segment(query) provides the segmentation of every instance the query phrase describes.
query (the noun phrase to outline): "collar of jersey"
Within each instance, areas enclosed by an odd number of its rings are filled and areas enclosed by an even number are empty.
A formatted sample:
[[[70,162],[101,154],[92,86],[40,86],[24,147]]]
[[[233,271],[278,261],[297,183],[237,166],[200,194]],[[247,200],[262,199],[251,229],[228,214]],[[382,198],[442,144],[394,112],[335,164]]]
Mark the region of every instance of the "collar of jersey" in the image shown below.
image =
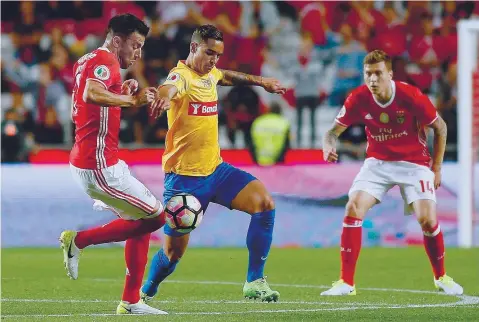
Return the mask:
[[[101,50],[105,50],[104,51],[110,52],[110,50],[108,48],[104,47],[100,47],[97,49]]]
[[[196,75],[201,78],[209,74],[209,73],[202,75],[199,74],[194,70],[188,66],[187,66],[185,62],[186,62],[185,60],[181,60],[177,63],[180,64],[184,65],[187,69],[191,71]]]
[[[374,100],[381,108],[385,108],[389,106],[394,100],[396,92],[396,86],[394,81],[392,79],[391,81],[392,91],[392,95],[389,101],[384,104],[382,104],[376,100],[376,98],[372,94]]]

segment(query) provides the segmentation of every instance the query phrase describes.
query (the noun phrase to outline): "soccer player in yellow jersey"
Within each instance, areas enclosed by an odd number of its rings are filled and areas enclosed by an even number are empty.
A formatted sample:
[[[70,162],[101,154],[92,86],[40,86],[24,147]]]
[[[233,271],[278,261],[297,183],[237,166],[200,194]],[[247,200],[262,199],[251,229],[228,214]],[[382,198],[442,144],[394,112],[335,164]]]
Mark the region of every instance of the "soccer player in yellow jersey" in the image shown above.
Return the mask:
[[[249,260],[247,278],[243,288],[243,295],[248,298],[258,298],[264,301],[278,301],[280,293],[270,289],[263,273],[264,267],[271,245],[275,214],[274,201],[262,183],[252,175],[222,161],[218,139],[218,113],[217,102],[218,98],[216,86],[249,85],[261,86],[269,92],[281,94],[286,90],[277,80],[233,71],[216,69],[215,65],[224,51],[223,34],[213,25],[203,25],[196,29],[192,37],[189,56],[185,61],[179,61],[176,67],[171,70],[166,81],[158,88],[157,99],[151,104],[151,112],[158,117],[163,111],[168,110],[168,130],[163,158],[163,168],[165,172],[165,186],[164,199],[165,205],[173,195],[183,192],[193,194],[201,203],[204,211],[211,202],[251,214],[251,219],[246,240],[249,253]],[[160,283],[175,270],[176,265],[185,252],[189,241],[189,234],[183,234],[165,226],[165,241],[163,247],[153,258],[147,280],[142,289],[142,299],[148,301],[156,294]]]

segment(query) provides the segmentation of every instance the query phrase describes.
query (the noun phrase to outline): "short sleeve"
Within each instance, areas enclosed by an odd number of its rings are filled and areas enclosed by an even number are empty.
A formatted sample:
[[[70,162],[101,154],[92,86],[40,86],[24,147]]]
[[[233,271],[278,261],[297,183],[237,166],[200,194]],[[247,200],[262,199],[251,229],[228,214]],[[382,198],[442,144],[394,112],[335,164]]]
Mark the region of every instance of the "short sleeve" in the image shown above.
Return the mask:
[[[189,85],[187,71],[182,70],[178,69],[173,69],[169,74],[163,85],[172,85],[176,87],[177,89],[177,93],[175,97],[176,98],[181,98],[186,94],[188,86]]]
[[[112,61],[109,62],[104,60],[92,60],[89,64],[86,79],[96,81],[100,83],[107,89],[108,89],[120,80],[121,82],[121,78],[119,72],[119,65]]]
[[[427,95],[423,94],[418,88],[417,92],[414,98],[414,103],[415,107],[414,110],[418,119],[421,124],[425,125],[429,125],[433,123],[437,119],[438,115],[437,111],[435,107],[430,100]]]
[[[222,70],[218,69],[215,66],[214,71],[214,75],[216,79],[216,83],[217,82],[221,81],[224,77],[224,74]]]
[[[353,124],[358,122],[359,118],[358,115],[358,106],[357,101],[358,101],[356,93],[351,93],[347,98],[343,106],[334,120],[339,124],[348,127]]]

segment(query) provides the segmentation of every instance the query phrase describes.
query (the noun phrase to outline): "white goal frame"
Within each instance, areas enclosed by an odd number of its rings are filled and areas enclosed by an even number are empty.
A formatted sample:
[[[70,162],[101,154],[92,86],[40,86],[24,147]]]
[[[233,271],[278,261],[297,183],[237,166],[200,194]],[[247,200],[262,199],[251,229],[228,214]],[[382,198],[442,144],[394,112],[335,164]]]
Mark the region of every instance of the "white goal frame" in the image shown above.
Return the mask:
[[[457,84],[458,92],[457,97],[458,119],[458,163],[459,167],[458,180],[458,246],[468,248],[473,247],[473,224],[474,202],[474,180],[472,143],[473,87],[473,71],[477,68],[478,54],[479,20],[462,20],[458,22],[458,55]]]

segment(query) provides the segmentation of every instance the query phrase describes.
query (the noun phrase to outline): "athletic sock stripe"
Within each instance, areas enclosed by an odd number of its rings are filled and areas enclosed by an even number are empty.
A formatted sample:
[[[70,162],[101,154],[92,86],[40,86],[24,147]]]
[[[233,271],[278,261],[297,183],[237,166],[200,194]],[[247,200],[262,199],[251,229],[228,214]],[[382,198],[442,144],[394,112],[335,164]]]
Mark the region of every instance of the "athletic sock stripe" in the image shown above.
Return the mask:
[[[343,227],[354,228],[361,228],[362,226],[362,224],[358,225],[352,225],[344,223],[343,222]]]
[[[149,214],[153,212],[154,208],[151,207],[147,204],[133,196],[124,193],[120,191],[108,186],[104,177],[100,170],[95,170],[94,173],[95,176],[102,189],[107,193],[115,198],[124,200],[134,206]]]
[[[423,231],[423,234],[428,237],[433,237],[437,236],[440,232],[440,226],[438,225],[437,229],[433,232],[431,232]]]

